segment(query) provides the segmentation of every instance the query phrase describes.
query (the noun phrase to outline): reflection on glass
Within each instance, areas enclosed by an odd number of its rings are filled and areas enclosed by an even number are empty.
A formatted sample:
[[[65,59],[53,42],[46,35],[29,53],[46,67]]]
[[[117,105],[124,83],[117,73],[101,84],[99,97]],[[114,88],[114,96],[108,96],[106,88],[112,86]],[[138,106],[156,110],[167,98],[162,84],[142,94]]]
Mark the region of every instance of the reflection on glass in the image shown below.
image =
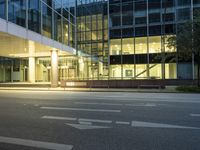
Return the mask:
[[[172,35],[169,35],[165,37],[165,46],[164,44],[165,48],[165,52],[176,52],[176,48],[172,47],[168,47],[168,40],[171,36],[172,38]]]
[[[41,21],[40,18],[41,20],[40,7],[40,0],[29,0],[28,3],[28,28],[33,31],[40,33],[41,33],[41,26],[40,28],[41,24],[40,26]]]
[[[50,8],[46,5],[43,3],[42,6],[42,14],[43,20],[42,25],[43,23],[42,27],[43,31],[42,29],[42,34],[47,37],[51,38],[52,36],[52,12],[51,8]]]
[[[6,0],[0,0],[0,18],[1,18],[5,19],[6,17],[5,13],[6,15]]]
[[[8,3],[8,20],[21,26],[26,27],[26,0],[9,0]]]

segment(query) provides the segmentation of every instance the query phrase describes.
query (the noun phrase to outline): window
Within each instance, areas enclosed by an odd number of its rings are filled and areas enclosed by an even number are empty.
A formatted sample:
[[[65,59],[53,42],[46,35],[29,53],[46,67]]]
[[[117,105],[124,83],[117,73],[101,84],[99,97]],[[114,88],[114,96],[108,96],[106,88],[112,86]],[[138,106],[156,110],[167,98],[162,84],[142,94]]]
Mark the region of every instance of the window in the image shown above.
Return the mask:
[[[121,69],[121,65],[110,65],[110,75],[111,79],[121,79],[122,76],[121,71],[122,67]]]
[[[134,39],[132,38],[126,38],[122,39],[122,54],[126,55],[130,54],[134,54]]]
[[[5,13],[6,15],[6,0],[0,0],[0,18],[1,18],[5,19],[6,17]]]
[[[9,3],[8,6],[9,7],[8,10],[8,20],[21,26],[26,27],[26,0],[9,0],[8,3]]]
[[[121,55],[121,39],[113,39],[111,40],[110,41],[110,55]]]
[[[175,63],[168,63],[170,64],[165,64],[165,79],[176,79],[177,77],[177,64]]]
[[[40,7],[40,1],[38,0],[29,0],[28,3],[28,28],[33,31],[40,33],[41,33],[41,19],[40,14],[41,16]]]
[[[161,79],[162,77],[162,71],[161,64],[150,64],[149,66],[149,70],[150,78],[153,79]]]
[[[43,35],[49,38],[52,38],[52,12],[51,8],[50,8],[46,5],[43,3],[42,6],[42,15],[43,19],[42,26],[43,31],[42,32]]]
[[[159,36],[151,36],[153,37],[149,37],[149,53],[160,53],[161,51],[161,37]]]
[[[147,37],[142,37],[138,38],[135,38],[135,54],[138,54],[147,53]]]
[[[139,64],[137,65],[136,66],[136,78],[139,79],[147,79],[147,65],[145,64]]]

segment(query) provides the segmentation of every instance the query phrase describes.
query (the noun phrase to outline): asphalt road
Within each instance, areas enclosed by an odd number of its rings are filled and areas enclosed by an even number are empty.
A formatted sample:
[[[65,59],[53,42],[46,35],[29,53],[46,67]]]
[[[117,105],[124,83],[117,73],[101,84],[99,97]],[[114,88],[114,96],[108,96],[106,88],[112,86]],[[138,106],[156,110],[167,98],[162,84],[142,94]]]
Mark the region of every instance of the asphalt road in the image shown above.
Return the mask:
[[[48,92],[42,91],[6,91],[0,90],[0,150],[44,150],[48,149],[57,150],[200,150],[200,95],[196,94],[180,94],[158,93],[142,93],[98,92],[66,92],[52,91]]]

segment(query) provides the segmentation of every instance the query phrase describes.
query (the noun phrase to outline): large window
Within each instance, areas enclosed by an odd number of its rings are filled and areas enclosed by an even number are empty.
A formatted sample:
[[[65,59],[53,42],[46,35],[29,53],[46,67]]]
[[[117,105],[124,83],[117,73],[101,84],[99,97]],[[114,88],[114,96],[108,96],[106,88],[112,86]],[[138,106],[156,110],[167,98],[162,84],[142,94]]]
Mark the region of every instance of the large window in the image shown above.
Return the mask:
[[[132,38],[126,38],[122,39],[122,54],[126,55],[130,54],[134,54],[134,39]]]
[[[110,55],[121,55],[121,39],[113,39],[111,40],[110,41]]]
[[[6,19],[4,18],[6,18],[6,14],[5,16],[6,12],[5,14],[6,10],[6,0],[0,0],[0,18]]]
[[[175,63],[168,63],[170,64],[165,64],[165,79],[176,79],[177,77],[177,64]]]
[[[42,6],[42,20],[43,18],[42,22],[43,20],[42,25],[42,30],[43,28],[42,34],[47,37],[52,38],[52,9],[50,7],[43,3]]]
[[[150,78],[153,79],[161,79],[162,77],[162,73],[161,64],[150,64],[149,66],[149,70]]]
[[[138,38],[135,38],[135,53],[138,54],[147,53],[147,37],[142,37]]]
[[[68,45],[69,40],[68,42],[69,39],[69,35],[68,30],[69,27],[68,26],[68,21],[67,20],[63,18],[63,43],[66,45]]]
[[[149,53],[160,53],[161,51],[161,37],[159,36],[151,36],[153,37],[149,37]]]
[[[21,26],[26,27],[26,0],[9,0],[8,3],[8,20]]]
[[[60,42],[62,42],[62,24],[61,15],[56,12],[54,12],[54,39]]]
[[[137,65],[136,66],[136,78],[139,79],[147,79],[147,65],[145,64],[139,64]]]
[[[33,31],[40,33],[41,31],[41,19],[40,15],[41,17],[40,6],[40,0],[29,0],[28,3],[28,28]]]
[[[132,64],[130,65],[123,65],[123,79],[130,79],[134,78],[134,65]]]
[[[176,48],[172,47],[169,47],[168,44],[168,40],[171,36],[172,38],[172,35],[167,35],[169,36],[165,36],[164,42],[165,41],[164,45],[165,49],[165,52],[176,52]]]
[[[121,72],[122,70],[121,65],[111,65],[110,68],[110,75],[111,79],[121,79],[122,75]]]

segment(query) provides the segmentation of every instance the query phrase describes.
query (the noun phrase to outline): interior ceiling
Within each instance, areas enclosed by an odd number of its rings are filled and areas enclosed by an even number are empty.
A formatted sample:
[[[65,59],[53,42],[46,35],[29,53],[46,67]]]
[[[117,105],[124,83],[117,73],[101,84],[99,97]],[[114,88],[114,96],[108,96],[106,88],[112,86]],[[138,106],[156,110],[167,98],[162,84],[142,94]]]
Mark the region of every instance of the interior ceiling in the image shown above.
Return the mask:
[[[1,32],[0,33],[0,56],[9,57],[15,57],[13,58],[19,57],[24,58],[32,56],[33,57],[44,57],[51,56],[51,50],[56,49],[52,47],[51,47],[35,42],[27,40],[11,35]],[[70,54],[64,51],[59,50],[59,55],[70,55]]]

